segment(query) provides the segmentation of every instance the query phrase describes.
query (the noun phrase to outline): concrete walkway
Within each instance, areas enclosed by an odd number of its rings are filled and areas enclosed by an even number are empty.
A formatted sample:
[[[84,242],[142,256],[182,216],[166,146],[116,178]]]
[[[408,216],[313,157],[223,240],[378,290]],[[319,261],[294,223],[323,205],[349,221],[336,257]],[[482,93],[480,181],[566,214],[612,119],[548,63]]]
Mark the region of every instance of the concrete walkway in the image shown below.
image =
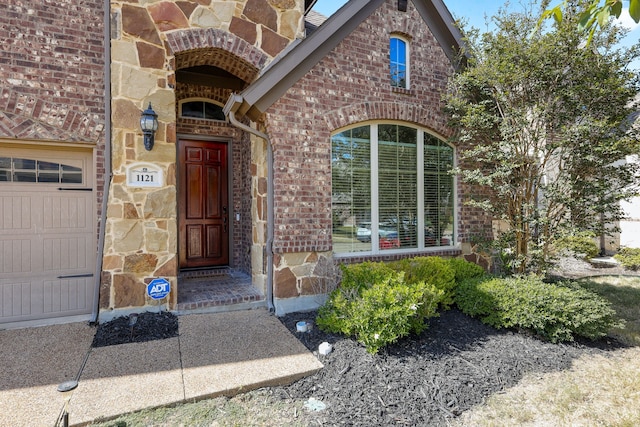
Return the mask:
[[[322,364],[273,316],[262,309],[222,313],[179,316],[179,337],[155,341],[90,348],[95,329],[84,323],[79,323],[0,331],[0,426],[54,426],[66,406],[70,425],[84,424],[100,418],[108,419],[129,412],[221,395],[229,395],[265,386],[286,384],[322,369]],[[59,385],[77,378],[79,382],[75,390],[64,392],[57,391]]]

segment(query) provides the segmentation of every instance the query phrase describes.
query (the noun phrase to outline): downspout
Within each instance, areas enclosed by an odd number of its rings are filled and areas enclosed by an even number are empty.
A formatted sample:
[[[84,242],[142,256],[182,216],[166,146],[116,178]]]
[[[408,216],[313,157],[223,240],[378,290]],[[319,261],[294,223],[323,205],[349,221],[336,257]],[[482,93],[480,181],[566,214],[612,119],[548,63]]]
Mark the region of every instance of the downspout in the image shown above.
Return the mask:
[[[238,128],[265,140],[267,145],[267,227],[267,239],[266,244],[267,266],[267,284],[266,295],[268,310],[271,312],[275,312],[273,292],[273,259],[274,221],[274,210],[273,203],[274,199],[273,168],[273,150],[271,142],[267,134],[242,123],[236,119],[235,114],[238,104],[231,105],[231,103],[243,99],[237,95],[233,94],[224,110],[231,124]]]
[[[96,283],[94,294],[93,308],[90,323],[95,323],[98,321],[100,297],[101,277],[106,225],[106,221],[110,183],[112,177],[111,164],[111,133],[112,129],[111,122],[111,74],[110,70],[111,56],[110,42],[111,38],[110,25],[110,0],[104,0],[104,14],[103,18],[104,32],[104,38],[105,82],[104,100],[105,110],[105,128],[104,137],[105,141],[104,154],[104,169],[103,197],[101,211],[96,263],[95,276]]]

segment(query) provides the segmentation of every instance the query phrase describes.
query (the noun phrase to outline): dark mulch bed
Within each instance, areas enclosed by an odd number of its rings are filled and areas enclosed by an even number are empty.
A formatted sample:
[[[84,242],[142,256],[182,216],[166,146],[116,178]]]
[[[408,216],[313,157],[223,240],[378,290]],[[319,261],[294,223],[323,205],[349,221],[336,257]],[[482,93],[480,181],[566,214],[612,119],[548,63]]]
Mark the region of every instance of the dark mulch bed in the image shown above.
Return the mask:
[[[268,389],[271,399],[289,401],[307,401],[312,398],[326,405],[325,409],[300,414],[310,425],[385,426],[442,426],[458,417],[461,413],[482,402],[491,395],[516,385],[526,373],[542,373],[568,369],[574,359],[586,354],[604,354],[623,346],[611,340],[562,344],[549,344],[523,333],[511,331],[498,331],[454,309],[442,313],[436,318],[431,319],[428,329],[418,336],[408,337],[374,355],[367,353],[364,347],[348,337],[326,333],[313,326],[309,332],[302,333],[296,332],[296,323],[301,320],[313,323],[317,312],[293,313],[279,319],[310,351],[317,353],[318,347],[324,341],[333,344],[333,350],[328,356],[318,355],[325,367],[317,373],[287,386]],[[121,317],[99,325],[92,346],[97,347],[134,342],[142,342],[179,336],[177,316],[167,312],[154,313],[148,312],[139,314],[135,325],[130,326],[130,316]]]
[[[170,312],[161,312],[157,313],[149,312],[145,312],[137,315],[119,317],[107,322],[99,324],[92,343],[92,347],[101,347],[120,344],[136,342],[143,342],[174,337],[178,337],[178,318]],[[135,324],[131,323],[132,318],[136,318]]]
[[[550,344],[529,336],[509,331],[498,331],[453,309],[430,321],[430,327],[418,337],[410,337],[383,350],[377,355],[368,354],[362,345],[348,338],[324,333],[317,328],[305,333],[296,333],[296,322],[302,320],[313,321],[316,313],[298,313],[282,317],[281,321],[308,349],[317,353],[318,345],[325,340],[334,346],[333,352],[326,356],[319,356],[325,367],[315,375],[301,380],[289,386],[273,389],[273,396],[283,399],[307,400],[312,397],[325,404],[327,409],[309,414],[312,422],[325,425],[374,426],[410,425],[433,426],[445,425],[473,406],[481,403],[488,397],[518,383],[526,373],[542,373],[567,369],[573,360],[585,354],[606,354],[609,350],[619,347],[616,343],[605,340],[593,343]]]
[[[318,355],[325,367],[314,375],[300,380],[289,386],[268,389],[269,399],[300,402],[316,399],[326,405],[325,409],[297,414],[307,425],[388,426],[443,426],[454,420],[463,412],[481,403],[490,396],[515,385],[528,373],[544,373],[568,369],[573,360],[583,355],[605,354],[623,346],[611,340],[562,344],[551,344],[515,331],[498,331],[453,309],[431,320],[428,328],[420,336],[412,336],[384,349],[378,355],[370,355],[358,342],[346,337],[325,333],[316,327],[305,333],[296,333],[296,322],[301,321],[314,322],[316,312],[295,313],[280,318],[281,322],[310,350],[316,353],[320,343],[327,341],[333,345],[333,351],[327,356]],[[132,329],[127,316],[99,325],[93,344],[94,347],[132,342],[139,342],[178,336],[178,320],[173,314],[163,313],[141,313]]]

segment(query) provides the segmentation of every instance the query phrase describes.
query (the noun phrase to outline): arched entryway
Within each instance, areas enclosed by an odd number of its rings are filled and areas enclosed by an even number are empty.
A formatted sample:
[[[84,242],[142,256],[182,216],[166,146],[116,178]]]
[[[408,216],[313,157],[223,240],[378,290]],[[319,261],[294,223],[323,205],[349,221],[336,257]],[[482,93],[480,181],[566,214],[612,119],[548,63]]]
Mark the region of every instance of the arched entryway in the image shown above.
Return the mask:
[[[225,121],[222,108],[231,94],[242,90],[257,77],[259,70],[256,64],[222,48],[197,46],[192,49],[176,52],[174,57],[175,75],[177,152],[176,175],[178,227],[178,254],[179,264],[178,309],[206,309],[223,303],[223,294],[237,302],[264,302],[264,290],[254,285],[251,253],[253,245],[255,205],[252,190],[257,172],[250,136]]]

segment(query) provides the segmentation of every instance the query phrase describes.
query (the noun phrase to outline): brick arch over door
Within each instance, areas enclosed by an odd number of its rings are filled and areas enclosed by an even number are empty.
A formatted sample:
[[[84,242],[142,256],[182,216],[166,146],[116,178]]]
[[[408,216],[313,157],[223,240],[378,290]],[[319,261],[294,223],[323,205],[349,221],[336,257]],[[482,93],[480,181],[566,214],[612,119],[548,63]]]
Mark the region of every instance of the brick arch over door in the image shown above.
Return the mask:
[[[328,128],[332,130],[339,129],[354,124],[370,120],[393,120],[409,122],[426,127],[445,137],[451,136],[452,130],[448,128],[442,115],[438,109],[428,108],[420,105],[410,104],[402,104],[390,102],[367,102],[363,103],[350,105],[333,111],[326,114],[324,118]]]
[[[259,72],[267,63],[270,57],[262,51],[235,35],[219,29],[208,28],[204,29],[189,29],[172,32],[167,34],[167,40],[169,48],[169,54],[176,57],[173,66],[175,70],[201,65],[212,65],[225,70],[246,82],[252,82],[257,76]]]

